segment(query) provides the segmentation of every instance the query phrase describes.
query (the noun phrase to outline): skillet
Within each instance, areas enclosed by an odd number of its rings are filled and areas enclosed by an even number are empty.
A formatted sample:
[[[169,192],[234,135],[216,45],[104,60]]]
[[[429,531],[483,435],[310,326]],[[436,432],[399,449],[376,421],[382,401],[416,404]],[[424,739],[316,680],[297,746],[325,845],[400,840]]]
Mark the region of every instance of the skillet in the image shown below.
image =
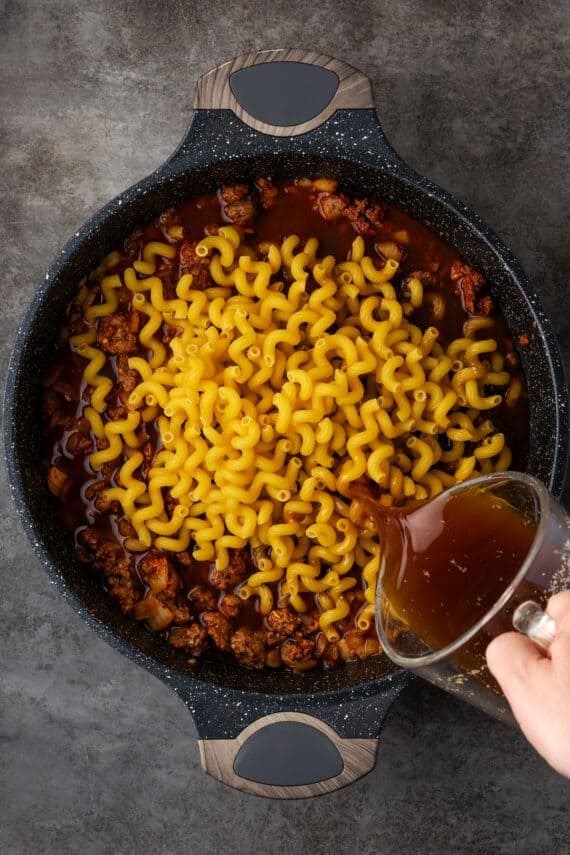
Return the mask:
[[[529,390],[530,416],[529,470],[559,496],[563,488],[568,456],[568,395],[557,342],[537,297],[508,249],[472,211],[406,165],[390,146],[378,122],[369,80],[351,66],[314,51],[272,50],[243,55],[206,73],[198,82],[192,122],[178,148],[158,170],[111,201],[76,233],[50,266],[21,324],[9,367],[5,403],[5,445],[12,494],[25,529],[44,568],[64,598],[108,642],[170,686],[187,706],[197,726],[202,768],[217,779],[246,792],[279,798],[299,798],[330,792],[354,781],[375,767],[379,732],[392,705],[411,677],[381,656],[331,671],[294,674],[256,672],[210,659],[189,667],[184,657],[113,607],[99,585],[76,560],[71,540],[58,521],[41,464],[40,410],[41,402],[41,368],[52,352],[54,337],[78,282],[131,230],[186,199],[228,184],[268,175],[282,179],[308,175],[335,178],[343,186],[389,202],[429,225],[489,280],[494,300],[502,312],[515,341],[524,333],[530,343],[519,351]]]

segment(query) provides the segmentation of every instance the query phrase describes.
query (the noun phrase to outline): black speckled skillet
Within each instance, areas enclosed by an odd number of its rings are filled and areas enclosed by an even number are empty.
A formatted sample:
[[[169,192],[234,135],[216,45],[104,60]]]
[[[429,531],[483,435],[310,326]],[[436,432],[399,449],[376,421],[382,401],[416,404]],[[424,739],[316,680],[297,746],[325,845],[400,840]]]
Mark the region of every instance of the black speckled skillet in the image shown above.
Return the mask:
[[[492,282],[492,292],[516,340],[521,333],[529,334],[530,342],[520,353],[530,392],[530,470],[559,495],[564,482],[568,451],[567,391],[556,341],[536,296],[509,251],[477,217],[441,189],[414,173],[391,148],[378,123],[368,79],[346,64],[314,52],[277,50],[245,55],[204,75],[199,82],[193,120],[182,142],[168,161],[149,177],[119,195],[80,229],[56,258],[37,291],[19,331],[9,369],[5,407],[5,434],[9,476],[14,499],[27,533],[50,578],[70,604],[101,636],[175,690],[193,715],[198,730],[203,769],[221,781],[248,792],[282,798],[303,797],[336,790],[370,771],[375,765],[378,735],[389,709],[409,678],[381,657],[328,672],[311,672],[301,676],[249,670],[206,660],[191,668],[180,654],[111,606],[104,592],[76,561],[71,540],[57,519],[40,462],[41,369],[49,357],[67,305],[80,279],[133,229],[186,198],[215,189],[220,185],[267,175],[283,178],[306,175],[335,177],[344,186],[390,201],[433,228]]]

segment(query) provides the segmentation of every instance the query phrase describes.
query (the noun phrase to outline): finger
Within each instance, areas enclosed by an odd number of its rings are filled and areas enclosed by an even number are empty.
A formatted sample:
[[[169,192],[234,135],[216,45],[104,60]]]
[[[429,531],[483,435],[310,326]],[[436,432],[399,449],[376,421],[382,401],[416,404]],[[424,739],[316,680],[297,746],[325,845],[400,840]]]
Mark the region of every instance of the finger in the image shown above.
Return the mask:
[[[558,628],[562,628],[566,624],[566,629],[570,628],[570,590],[563,591],[552,596],[548,601],[545,610],[554,620]]]
[[[525,636],[512,631],[498,636],[488,645],[486,652],[488,667],[501,686],[506,697],[511,703],[511,697],[521,691],[521,687],[525,687],[534,677],[538,667],[544,663],[544,655],[533,642]]]
[[[506,633],[495,638],[487,647],[487,661],[490,670],[497,680],[525,736],[543,756],[550,756],[549,734],[544,730],[544,705],[552,679],[552,663],[527,637],[518,633]]]

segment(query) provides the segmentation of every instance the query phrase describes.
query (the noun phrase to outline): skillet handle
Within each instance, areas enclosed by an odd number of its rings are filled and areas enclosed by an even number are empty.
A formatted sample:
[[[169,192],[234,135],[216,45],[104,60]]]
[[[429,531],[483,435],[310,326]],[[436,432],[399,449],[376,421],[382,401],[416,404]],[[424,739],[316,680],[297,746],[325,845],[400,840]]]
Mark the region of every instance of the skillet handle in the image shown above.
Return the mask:
[[[231,109],[245,124],[262,133],[280,137],[295,136],[309,132],[320,126],[338,109],[374,109],[374,103],[371,83],[365,75],[346,63],[318,52],[296,49],[260,50],[242,55],[224,63],[204,74],[198,81],[194,106],[195,110]]]
[[[348,785],[367,774],[375,767],[378,748],[378,738],[341,738],[334,729],[316,717],[299,712],[280,712],[257,719],[233,739],[199,739],[199,746],[202,769],[210,775],[225,784],[247,793],[280,799],[303,798],[329,793]]]
[[[350,784],[372,771],[376,763],[379,735],[392,706],[410,679],[410,673],[400,669],[376,682],[331,693],[274,695],[227,689],[178,677],[169,683],[191,712],[198,734],[202,769],[220,782],[246,793],[280,799],[306,798],[334,791]]]

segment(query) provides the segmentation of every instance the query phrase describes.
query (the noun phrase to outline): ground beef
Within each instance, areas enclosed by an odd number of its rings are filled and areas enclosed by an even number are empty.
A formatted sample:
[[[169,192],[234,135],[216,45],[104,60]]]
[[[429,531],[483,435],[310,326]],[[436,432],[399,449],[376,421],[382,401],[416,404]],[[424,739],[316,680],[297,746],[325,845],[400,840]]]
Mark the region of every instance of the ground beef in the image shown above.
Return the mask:
[[[195,623],[187,627],[177,627],[170,630],[168,638],[170,645],[177,649],[181,649],[186,651],[196,658],[200,656],[207,646],[207,632],[205,628]]]
[[[487,316],[494,310],[493,302],[491,296],[480,296],[480,292],[484,288],[486,281],[483,276],[468,265],[457,259],[452,263],[450,273],[452,281],[456,284],[456,287],[459,291],[464,309],[471,315],[482,316]]]
[[[324,193],[320,193],[317,199],[317,209],[322,217],[328,222],[335,221],[342,216],[349,203],[348,197],[342,194]]]
[[[129,315],[119,313],[106,315],[100,318],[97,327],[97,341],[102,350],[110,354],[121,355],[131,355],[137,352],[138,346],[138,339],[137,335],[139,318],[139,313],[133,309]]]
[[[78,532],[77,539],[79,545],[84,547],[92,553],[95,553],[99,544],[99,537],[95,529],[88,527]],[[91,498],[88,495],[87,498]]]
[[[213,593],[209,589],[201,587],[197,587],[190,592],[189,596],[193,605],[197,611],[212,611],[216,609],[216,598]]]
[[[211,571],[210,576],[210,581],[213,586],[220,590],[228,590],[233,588],[245,579],[247,574],[246,562],[238,551],[232,558],[228,567],[222,570],[214,566]]]
[[[220,191],[220,198],[226,203],[234,203],[248,196],[250,191],[249,184],[243,184],[227,185],[222,187]]]
[[[132,264],[133,261],[140,258],[141,250],[144,243],[144,234],[141,229],[137,229],[125,240],[123,246],[125,259],[128,264]]]
[[[345,219],[352,223],[358,232],[365,235],[371,235],[378,231],[383,223],[386,211],[385,206],[380,203],[373,202],[366,198],[351,200],[344,193],[318,193],[314,208],[327,222],[334,222],[341,218]]]
[[[352,204],[348,205],[343,212],[343,216],[348,220],[353,223],[358,232],[365,235],[369,235],[373,234],[379,229],[383,222],[385,215],[385,208],[381,203],[371,202],[366,198],[354,200]]]
[[[174,597],[180,585],[179,579],[171,564],[164,555],[160,555],[152,550],[143,557],[138,566],[138,570],[141,578],[154,594],[161,594],[159,599],[163,601]]]
[[[115,500],[110,501],[105,495],[102,488],[96,497],[94,502],[94,506],[97,511],[101,513],[105,513],[110,511],[114,513],[118,513],[121,507],[119,502]],[[101,485],[106,489],[107,485],[104,481]]]
[[[217,648],[228,653],[231,649],[231,644],[232,628],[230,623],[223,615],[218,612],[210,612],[205,613],[202,617],[202,621],[206,627],[208,634]]]
[[[249,186],[245,183],[222,187],[220,194],[220,198],[223,203],[223,213],[225,218],[236,225],[242,227],[250,227],[256,214],[256,205],[251,195]]]
[[[192,289],[201,290],[210,287],[214,284],[209,272],[210,260],[208,257],[203,258],[198,256],[195,251],[198,241],[184,241],[181,245],[180,249],[179,264],[179,276],[186,274],[191,274],[193,278],[192,285]]]
[[[115,421],[124,419],[127,417],[128,413],[127,409],[121,405],[116,406],[107,406],[106,414],[111,421]]]
[[[269,178],[260,178],[255,182],[259,193],[261,207],[266,210],[270,208],[274,205],[279,192],[278,188],[274,186],[272,180]]]
[[[68,437],[66,444],[66,451],[73,457],[79,457],[93,451],[93,440],[88,436],[86,436],[79,431],[73,431]]]
[[[173,622],[177,624],[185,624],[192,620],[192,613],[188,605],[183,602],[177,602],[169,605],[173,614]]]
[[[234,618],[238,615],[241,602],[238,596],[232,594],[228,594],[221,599],[218,608],[227,618]]]
[[[251,225],[256,213],[256,208],[252,199],[244,199],[237,202],[229,204],[224,207],[224,214],[228,221],[237,226],[243,227],[247,227]]]
[[[235,632],[231,639],[231,648],[237,661],[241,664],[258,669],[263,669],[265,662],[265,648],[262,639],[259,634],[247,627],[242,627]]]
[[[300,615],[295,614],[286,608],[282,608],[270,612],[267,616],[266,621],[268,626],[272,632],[281,637],[281,640],[293,635],[301,623]]]
[[[312,657],[315,651],[315,642],[310,639],[302,639],[296,640],[288,639],[283,645],[281,649],[281,657],[284,664],[292,668],[295,668],[303,664],[316,664]]]
[[[96,548],[94,566],[104,571],[106,585],[110,596],[117,601],[121,609],[125,614],[129,614],[143,595],[135,573],[133,557],[126,554],[117,542],[106,542]]]
[[[152,462],[154,458],[154,448],[151,442],[147,441],[140,450],[143,455],[143,462],[141,466],[141,475],[144,481],[146,480],[151,467],[152,467]]]
[[[124,355],[120,355],[116,360],[116,364],[120,387],[123,392],[128,395],[132,392],[137,385],[141,382],[141,378],[138,372],[134,369],[129,368],[128,363],[128,357]]]

